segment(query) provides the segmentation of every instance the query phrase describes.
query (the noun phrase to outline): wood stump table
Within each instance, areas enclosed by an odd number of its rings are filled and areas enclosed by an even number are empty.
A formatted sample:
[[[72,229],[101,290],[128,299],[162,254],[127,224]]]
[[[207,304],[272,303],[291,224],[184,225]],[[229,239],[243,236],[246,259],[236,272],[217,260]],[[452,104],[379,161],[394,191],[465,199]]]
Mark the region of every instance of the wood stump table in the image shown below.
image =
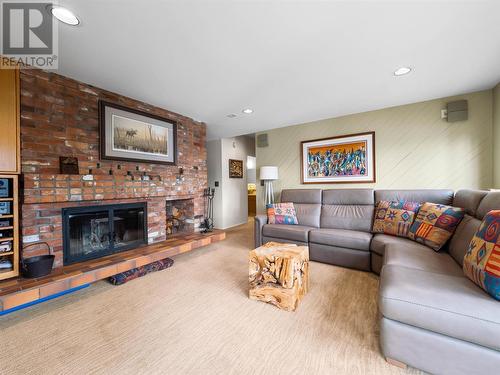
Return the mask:
[[[258,300],[270,303],[282,309],[289,311],[294,311],[302,298],[308,290],[308,272],[309,250],[307,246],[299,246],[292,244],[269,242],[262,246],[251,251],[249,255],[249,282],[250,286],[249,295],[250,299]]]

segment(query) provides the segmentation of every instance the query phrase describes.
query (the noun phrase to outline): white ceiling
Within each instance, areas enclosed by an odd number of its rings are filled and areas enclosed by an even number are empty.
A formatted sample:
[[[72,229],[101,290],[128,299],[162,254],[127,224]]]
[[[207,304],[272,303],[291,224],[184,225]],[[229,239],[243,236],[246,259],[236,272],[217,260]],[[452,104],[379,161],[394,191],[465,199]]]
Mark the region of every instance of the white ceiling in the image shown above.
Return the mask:
[[[61,74],[177,112],[207,123],[209,139],[231,136],[327,118],[490,88],[500,81],[500,1],[405,1],[287,1],[271,0],[238,1],[62,0],[61,4],[74,11],[83,22],[79,27],[60,26],[59,68]],[[411,66],[414,70],[410,75],[396,78],[391,74],[399,66]],[[240,112],[245,108],[255,109],[251,116]],[[236,118],[225,117],[231,113],[238,114]]]

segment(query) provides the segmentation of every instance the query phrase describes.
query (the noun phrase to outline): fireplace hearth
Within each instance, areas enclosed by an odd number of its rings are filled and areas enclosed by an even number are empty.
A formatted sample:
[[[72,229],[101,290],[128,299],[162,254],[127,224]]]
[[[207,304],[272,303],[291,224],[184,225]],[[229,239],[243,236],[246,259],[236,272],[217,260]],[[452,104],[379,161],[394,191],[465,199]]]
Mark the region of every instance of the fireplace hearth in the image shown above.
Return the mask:
[[[123,204],[67,208],[63,209],[63,249],[65,265],[101,257],[136,247],[147,243],[147,212],[146,203]]]

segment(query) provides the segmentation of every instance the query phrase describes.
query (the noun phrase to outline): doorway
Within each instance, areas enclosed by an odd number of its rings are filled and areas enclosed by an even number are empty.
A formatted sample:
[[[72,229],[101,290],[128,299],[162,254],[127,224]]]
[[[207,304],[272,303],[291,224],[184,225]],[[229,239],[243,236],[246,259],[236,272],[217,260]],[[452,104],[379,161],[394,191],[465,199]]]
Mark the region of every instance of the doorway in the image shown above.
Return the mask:
[[[247,156],[247,178],[248,200],[248,217],[253,218],[256,214],[256,156]]]

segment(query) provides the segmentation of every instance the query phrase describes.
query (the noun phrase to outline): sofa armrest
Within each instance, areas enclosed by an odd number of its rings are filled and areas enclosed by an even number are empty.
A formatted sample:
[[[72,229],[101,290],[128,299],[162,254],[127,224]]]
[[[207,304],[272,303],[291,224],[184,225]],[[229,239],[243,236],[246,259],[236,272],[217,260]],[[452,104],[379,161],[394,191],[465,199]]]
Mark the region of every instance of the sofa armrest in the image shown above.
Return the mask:
[[[262,245],[262,230],[263,226],[267,223],[267,215],[256,215],[254,219],[254,223],[255,233],[254,231],[255,239],[255,246],[256,248]]]

